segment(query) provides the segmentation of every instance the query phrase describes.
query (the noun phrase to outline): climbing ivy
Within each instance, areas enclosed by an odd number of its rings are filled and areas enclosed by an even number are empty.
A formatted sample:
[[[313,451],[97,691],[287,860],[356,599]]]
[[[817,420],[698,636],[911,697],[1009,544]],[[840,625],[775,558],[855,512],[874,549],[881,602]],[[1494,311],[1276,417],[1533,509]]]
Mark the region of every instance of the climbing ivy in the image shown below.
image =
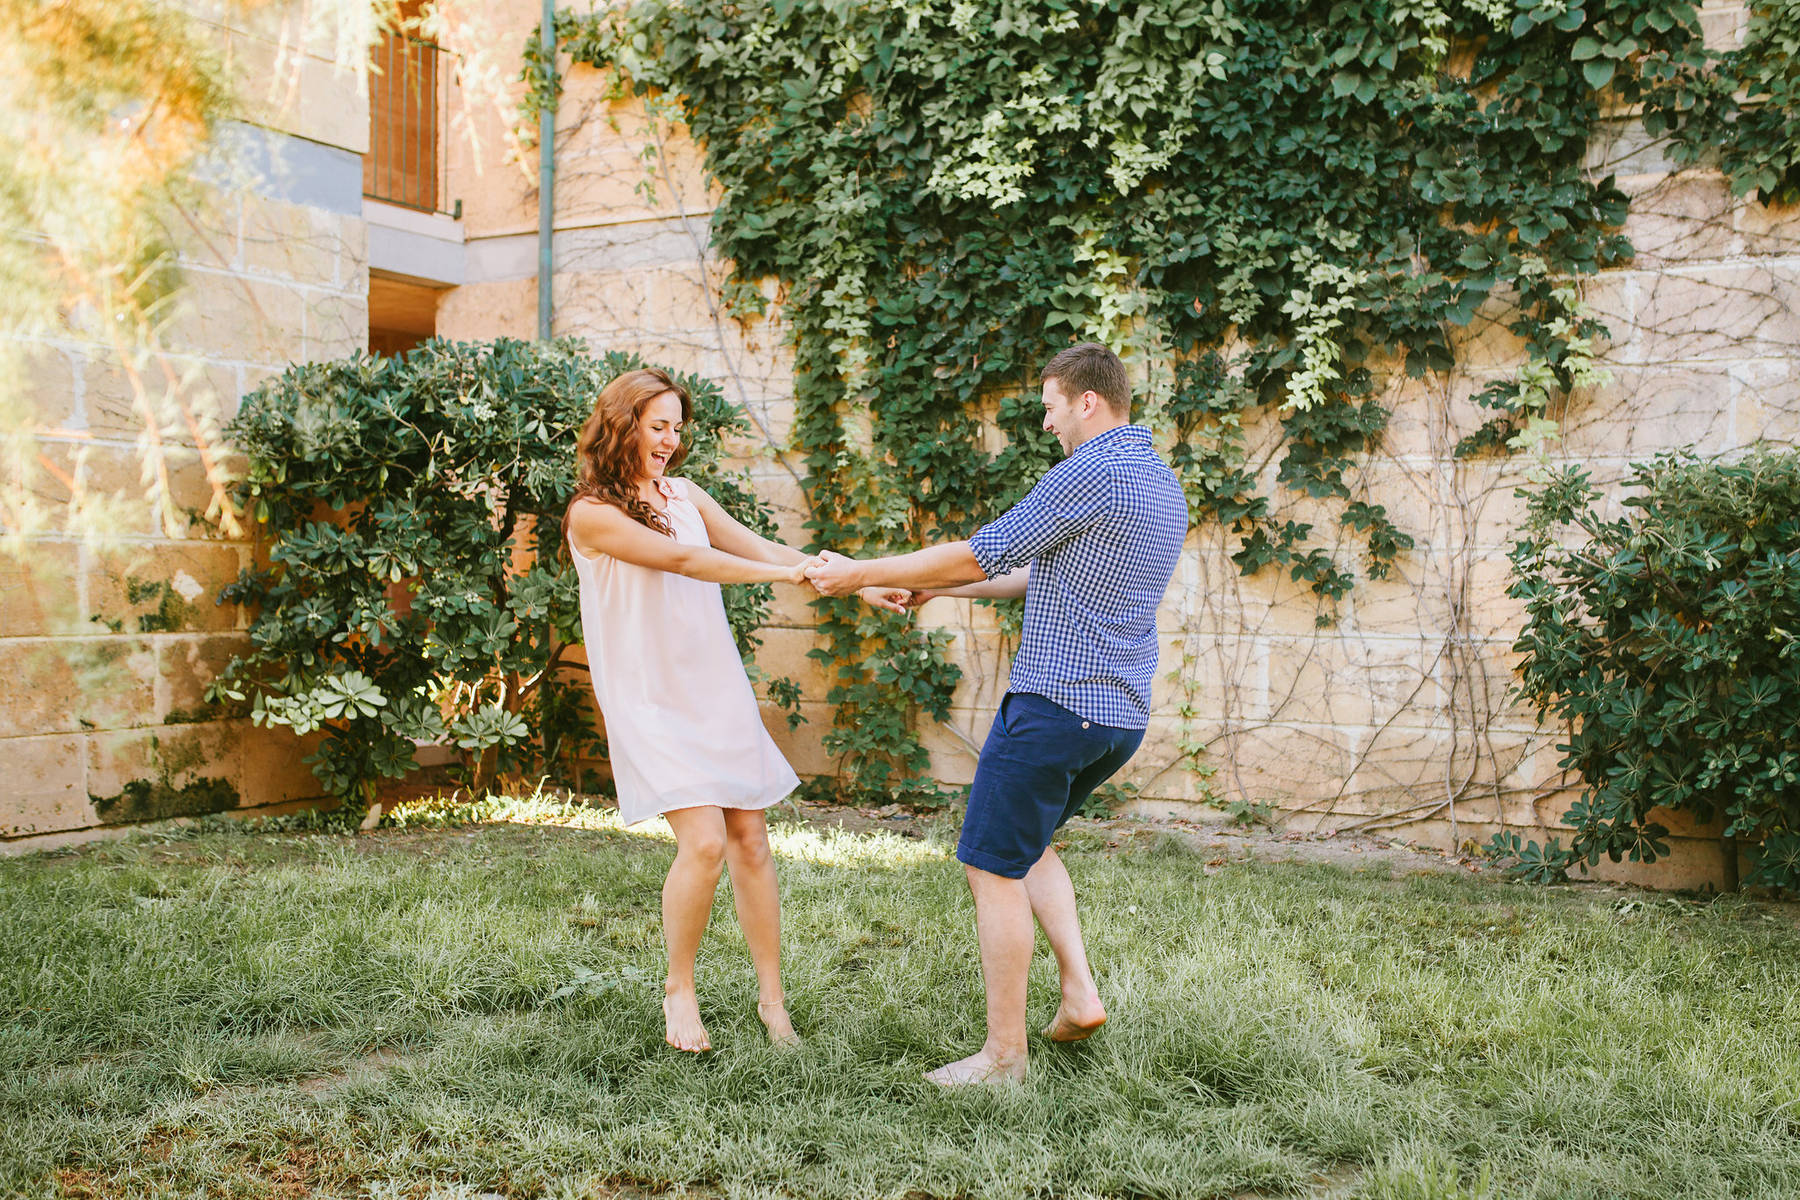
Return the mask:
[[[1749,21],[1742,47],[1724,55],[1711,72],[1697,79],[1681,81],[1670,104],[1645,116],[1650,133],[1671,132],[1677,161],[1713,165],[1725,172],[1736,195],[1756,194],[1764,203],[1800,203],[1800,7],[1791,0],[1747,4]]]
[[[1057,457],[1031,402],[1037,366],[1076,338],[1117,347],[1140,377],[1139,417],[1160,431],[1196,517],[1230,527],[1242,571],[1283,570],[1321,596],[1323,623],[1357,569],[1281,496],[1317,500],[1362,541],[1362,571],[1381,577],[1413,543],[1363,483],[1358,466],[1388,424],[1380,387],[1396,371],[1417,377],[1454,366],[1459,330],[1485,305],[1501,306],[1529,349],[1526,370],[1483,394],[1499,416],[1464,440],[1463,453],[1542,443],[1548,397],[1596,378],[1593,344],[1606,330],[1580,307],[1579,279],[1630,258],[1622,190],[1586,172],[1587,149],[1604,115],[1631,105],[1655,131],[1715,146],[1764,127],[1735,119],[1731,78],[1792,79],[1780,56],[1708,55],[1693,0],[1047,0],[850,2],[643,0],[624,11],[557,15],[560,50],[686,120],[720,189],[711,239],[733,268],[725,299],[746,317],[766,308],[760,281],[774,278],[794,348],[795,430],[818,545],[871,554],[967,533],[1023,493]],[[937,635],[821,600],[822,656],[837,668],[831,746],[844,754],[846,787],[893,790],[926,764],[907,713],[943,715],[957,679]],[[1781,165],[1764,140],[1729,152],[1731,167],[1762,188]],[[1250,454],[1252,423],[1269,416],[1282,433],[1272,481]],[[533,108],[561,81],[535,35],[526,66]],[[1759,17],[1791,37],[1792,20]]]

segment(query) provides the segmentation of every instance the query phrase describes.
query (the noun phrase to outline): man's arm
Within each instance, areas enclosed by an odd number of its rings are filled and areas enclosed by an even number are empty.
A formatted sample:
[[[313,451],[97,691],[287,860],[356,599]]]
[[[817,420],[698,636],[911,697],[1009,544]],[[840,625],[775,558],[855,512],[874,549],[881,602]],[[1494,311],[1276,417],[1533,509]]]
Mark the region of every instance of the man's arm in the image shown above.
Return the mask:
[[[1103,516],[1108,493],[1103,468],[1097,477],[1093,466],[1076,467],[1071,459],[1048,472],[1019,503],[974,535],[983,548],[979,558],[970,540],[947,543],[906,554],[858,562],[825,550],[820,564],[808,569],[807,576],[823,595],[842,595],[865,586],[903,587],[917,591],[941,591],[988,580],[987,565],[997,568],[995,576],[1009,575],[1092,525]]]
[[[830,551],[823,552],[820,563],[808,569],[807,577],[823,595],[841,596],[868,587],[940,590],[983,581],[987,578],[966,540],[929,547],[911,553],[862,561],[851,559]]]
[[[940,596],[975,599],[1017,599],[1025,596],[1030,578],[1030,564],[1022,568],[978,582],[948,589],[918,589],[911,598],[911,606],[915,607],[933,598]]]

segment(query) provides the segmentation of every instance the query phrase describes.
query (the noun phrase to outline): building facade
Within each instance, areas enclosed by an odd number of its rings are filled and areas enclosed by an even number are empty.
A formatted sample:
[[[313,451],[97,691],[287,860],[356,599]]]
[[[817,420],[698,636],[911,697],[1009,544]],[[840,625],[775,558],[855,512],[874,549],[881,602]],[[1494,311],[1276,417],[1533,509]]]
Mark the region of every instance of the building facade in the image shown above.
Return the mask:
[[[1419,381],[1388,372],[1392,426],[1363,472],[1371,495],[1416,542],[1389,580],[1362,580],[1321,629],[1314,596],[1276,571],[1241,577],[1220,528],[1196,529],[1161,614],[1164,671],[1149,736],[1127,773],[1140,814],[1206,818],[1222,798],[1269,804],[1292,830],[1377,830],[1445,846],[1483,840],[1501,826],[1537,833],[1555,825],[1575,793],[1558,766],[1557,736],[1508,701],[1521,608],[1504,595],[1524,465],[1503,459],[1457,460],[1453,445],[1487,416],[1470,398],[1525,360],[1498,307],[1463,332],[1456,371]],[[422,337],[535,337],[540,246],[536,153],[509,154],[510,107],[467,103],[457,84],[457,44],[435,49],[388,38],[371,110],[344,103],[302,105],[310,121],[271,119],[263,134],[304,165],[291,186],[241,196],[229,254],[193,260],[196,353],[233,398],[286,360],[405,348]],[[1800,214],[1733,197],[1716,174],[1673,171],[1623,113],[1593,162],[1629,192],[1635,261],[1589,281],[1585,299],[1613,333],[1604,357],[1614,381],[1569,403],[1557,456],[1582,462],[1604,481],[1663,448],[1723,452],[1800,435]],[[0,804],[0,834],[13,838],[96,828],[136,814],[100,802],[190,754],[220,747],[242,806],[284,804],[306,793],[292,737],[231,722],[173,724],[232,645],[231,619],[199,599],[180,630],[146,630],[126,599],[158,584],[206,597],[254,553],[250,545],[145,541],[136,566],[110,566],[77,546],[46,546],[67,568],[34,590],[8,585],[0,654],[35,676],[42,701],[9,710],[1,744],[31,763],[28,795]],[[708,216],[716,199],[684,131],[610,95],[594,71],[568,69],[555,123],[551,293],[553,331],[715,378],[753,421],[737,450],[792,543],[804,545],[806,505],[787,440],[793,417],[791,370],[779,314],[739,323],[718,306],[725,266],[710,252]],[[987,607],[937,600],[918,619],[950,627],[963,677],[948,724],[925,729],[936,779],[965,784],[1006,682],[1008,647]],[[791,732],[771,709],[769,727],[802,775],[834,771],[819,735],[832,724],[810,611],[796,592],[781,588],[758,660],[769,673],[799,681],[808,723]],[[42,394],[64,397],[72,420],[131,469],[128,447],[106,443],[107,372],[74,343],[50,348]],[[1637,876],[1672,887],[1714,882],[1723,873],[1716,831],[1678,825],[1674,858]],[[462,37],[522,49],[541,12],[532,0],[487,5]],[[1737,3],[1711,3],[1703,12],[1711,44],[1735,45],[1745,18]],[[60,650],[79,645],[130,686],[93,688]],[[248,322],[232,288],[254,294],[268,322]],[[1252,451],[1279,436],[1273,420],[1249,431]],[[91,626],[102,612],[128,627],[106,633]],[[1183,766],[1197,742],[1209,776]],[[172,788],[210,768],[168,774]]]
[[[146,370],[128,368],[106,341],[79,326],[31,348],[28,388],[39,422],[36,441],[53,483],[45,503],[66,506],[83,495],[140,494],[147,411],[172,372],[194,423],[159,428],[171,499],[189,517],[184,530],[131,506],[98,538],[53,531],[32,538],[23,557],[0,557],[0,670],[14,683],[10,700],[0,708],[0,759],[8,767],[0,798],[0,839],[13,846],[41,846],[152,818],[241,808],[273,811],[317,796],[302,744],[255,728],[245,716],[204,703],[206,685],[243,644],[239,610],[215,603],[218,592],[256,559],[252,541],[220,536],[203,518],[213,496],[203,456],[230,450],[206,436],[206,426],[227,420],[242,395],[291,362],[340,358],[367,346],[369,284],[361,177],[369,130],[368,106],[353,77],[334,62],[329,43],[276,9],[210,27],[242,91],[246,118],[221,132],[205,164],[199,201],[172,224],[183,284],[161,341],[166,353]]]

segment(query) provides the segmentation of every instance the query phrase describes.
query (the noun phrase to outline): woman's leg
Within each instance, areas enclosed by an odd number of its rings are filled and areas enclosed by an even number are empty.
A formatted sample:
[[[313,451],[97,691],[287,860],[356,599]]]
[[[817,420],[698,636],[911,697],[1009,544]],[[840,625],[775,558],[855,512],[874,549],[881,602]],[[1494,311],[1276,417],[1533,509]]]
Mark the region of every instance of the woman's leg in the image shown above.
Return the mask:
[[[758,1012],[774,1042],[784,1044],[797,1039],[787,1013],[780,973],[780,901],[764,811],[725,809],[722,813],[727,836],[726,854],[738,918],[754,964],[759,988]]]
[[[662,909],[668,963],[664,1004],[667,1043],[682,1051],[710,1050],[710,1042],[698,1011],[694,974],[698,945],[708,922],[726,851],[725,821],[719,807],[706,806],[676,810],[664,814],[675,835],[678,851],[663,886]]]

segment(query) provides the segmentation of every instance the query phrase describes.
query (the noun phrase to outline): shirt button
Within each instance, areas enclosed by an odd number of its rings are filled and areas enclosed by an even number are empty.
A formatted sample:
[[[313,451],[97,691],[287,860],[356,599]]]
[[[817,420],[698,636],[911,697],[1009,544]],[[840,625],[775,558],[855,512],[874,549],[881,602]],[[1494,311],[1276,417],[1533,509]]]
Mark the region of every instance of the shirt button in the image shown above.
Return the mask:
[[[1086,729],[1090,727],[1090,722],[1086,721],[1082,721],[1082,728]]]

